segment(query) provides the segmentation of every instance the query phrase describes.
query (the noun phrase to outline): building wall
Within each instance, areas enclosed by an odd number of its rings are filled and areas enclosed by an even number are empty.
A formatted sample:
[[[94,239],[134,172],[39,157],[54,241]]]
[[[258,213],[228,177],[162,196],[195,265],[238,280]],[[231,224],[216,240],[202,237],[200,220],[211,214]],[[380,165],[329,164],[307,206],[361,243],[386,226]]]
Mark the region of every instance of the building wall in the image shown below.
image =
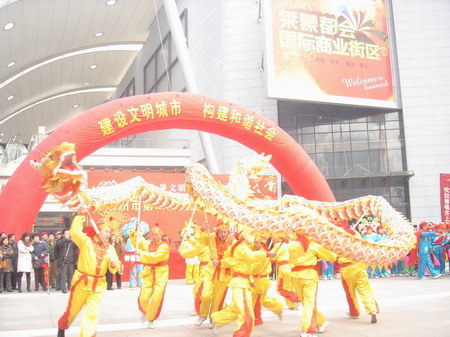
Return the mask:
[[[410,191],[412,222],[428,221],[437,222],[441,221],[439,182],[439,174],[450,172],[450,70],[449,64],[450,56],[450,2],[446,0],[392,0],[393,7],[401,88],[402,96],[408,169],[414,171],[415,175],[410,181]]]
[[[277,114],[276,101],[266,99],[265,87],[263,73],[261,68],[263,51],[263,24],[258,21],[259,13],[259,3],[251,0],[235,1],[183,0],[176,2],[180,13],[188,7],[188,43],[196,82],[201,94],[220,98],[240,105],[250,109],[277,123]],[[149,39],[117,90],[117,98],[135,75],[136,81],[136,94],[143,94],[143,79],[142,75],[144,66],[160,42],[157,23],[153,22],[150,26],[150,32]],[[221,173],[229,173],[235,161],[249,155],[254,152],[238,143],[220,136],[212,135],[212,140]],[[204,156],[197,132],[184,130],[174,131],[157,131],[146,134],[146,137],[164,137],[182,139],[190,139],[190,145],[193,161],[201,161]],[[164,8],[159,13],[160,26],[163,33],[168,29]]]

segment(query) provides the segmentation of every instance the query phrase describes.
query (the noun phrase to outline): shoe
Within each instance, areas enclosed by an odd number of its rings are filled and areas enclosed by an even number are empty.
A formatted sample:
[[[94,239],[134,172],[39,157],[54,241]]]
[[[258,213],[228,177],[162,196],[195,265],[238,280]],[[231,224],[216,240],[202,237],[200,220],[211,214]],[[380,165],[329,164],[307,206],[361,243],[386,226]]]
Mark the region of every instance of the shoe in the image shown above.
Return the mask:
[[[316,335],[311,333],[303,332],[300,334],[300,337],[316,337]]]
[[[107,288],[107,290],[114,290],[111,288]]]
[[[120,287],[116,288],[120,290],[122,288]]]
[[[62,289],[60,288],[55,288],[56,291],[60,291]]]
[[[197,326],[201,326],[203,322],[208,318],[206,317],[199,316],[197,320],[194,325]]]
[[[142,323],[145,323],[146,321],[146,315],[142,313],[139,321]]]
[[[218,328],[216,324],[215,325],[214,321],[211,320],[212,327],[212,331],[216,336],[218,333]]]
[[[58,328],[58,332],[57,337],[65,337],[65,330],[59,329]]]
[[[442,274],[438,274],[434,276],[433,275],[433,279],[436,279],[442,276]]]
[[[214,326],[211,320],[210,319],[208,327],[209,329],[213,329]]]
[[[47,291],[48,289],[49,288],[44,288],[43,291]]]
[[[317,327],[317,332],[320,333],[326,332],[325,331],[328,327],[329,326],[329,322],[327,321],[325,321],[321,326]]]
[[[419,278],[419,280],[427,280],[427,278],[426,277],[423,277]]]
[[[377,317],[375,313],[372,313],[371,316],[371,323],[377,323]]]
[[[155,329],[156,327],[154,323],[154,321],[148,321],[148,328],[151,329]]]
[[[9,289],[7,289],[7,292],[13,292],[13,290]]]
[[[292,310],[298,310],[301,304],[300,300],[297,300],[295,303],[295,304]]]
[[[356,316],[352,315],[348,312],[346,313],[349,318],[354,319],[358,319],[359,317],[360,316]]]
[[[34,290],[36,293],[39,289],[40,288],[35,288]]]
[[[68,290],[64,289],[63,288],[62,293],[67,293],[67,291]]]
[[[283,311],[282,311],[277,315],[279,319],[279,321],[281,321],[283,320]]]

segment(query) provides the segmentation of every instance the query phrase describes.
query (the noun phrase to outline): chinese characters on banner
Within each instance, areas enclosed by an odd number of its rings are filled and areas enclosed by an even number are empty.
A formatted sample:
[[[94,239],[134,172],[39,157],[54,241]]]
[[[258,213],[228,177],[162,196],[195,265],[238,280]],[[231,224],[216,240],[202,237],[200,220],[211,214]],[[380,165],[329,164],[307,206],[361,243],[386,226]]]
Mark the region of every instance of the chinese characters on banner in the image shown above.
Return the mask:
[[[106,117],[97,122],[104,137],[110,135],[134,123],[138,123],[150,120],[166,119],[170,117],[182,115],[182,102],[175,100],[171,101],[159,101],[151,102],[138,106],[133,106],[125,110],[120,110],[116,112],[110,117]],[[232,126],[241,128],[243,130],[251,132],[255,135],[260,136],[266,140],[272,141],[276,134],[274,125],[268,125],[266,121],[260,119],[254,113],[242,112],[224,105],[215,105],[209,102],[205,102],[203,106],[203,119],[212,119],[219,123],[226,123]]]
[[[302,100],[354,104],[361,104],[391,107],[396,107],[392,81],[390,53],[385,5],[384,0],[339,1],[333,0],[303,1],[293,0],[271,0],[270,26],[266,27],[267,39],[267,59],[269,96]]]
[[[440,177],[440,181],[441,203],[441,218],[442,222],[450,222],[450,174],[442,174],[441,172]]]

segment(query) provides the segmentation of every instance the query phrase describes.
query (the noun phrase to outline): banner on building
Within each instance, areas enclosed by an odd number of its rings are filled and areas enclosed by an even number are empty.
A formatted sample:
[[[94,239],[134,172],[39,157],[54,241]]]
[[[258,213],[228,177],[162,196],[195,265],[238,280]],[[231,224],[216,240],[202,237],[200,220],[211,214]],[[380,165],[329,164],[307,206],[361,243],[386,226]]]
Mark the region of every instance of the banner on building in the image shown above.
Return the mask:
[[[266,64],[268,95],[274,98],[395,108],[399,107],[395,95],[395,87],[391,70],[391,51],[386,13],[385,0],[314,0],[267,0],[265,4],[266,54]]]
[[[157,223],[170,240],[170,257],[169,262],[171,279],[179,279],[184,278],[184,260],[178,252],[179,244],[181,240],[179,232],[192,215],[192,211],[171,211],[150,209],[146,204],[139,205],[139,200],[131,200],[120,208],[109,209],[95,215],[97,223],[107,223],[123,244],[124,250],[122,260],[124,267],[124,281],[128,281],[134,266],[140,264],[138,256],[131,252],[127,252],[127,237],[123,237],[122,226],[132,223],[132,219],[137,217],[140,209],[140,219],[148,224],[151,229]],[[99,171],[88,171],[88,184],[89,188],[111,186],[139,176],[147,182],[167,191],[178,193],[187,193],[185,182],[185,175],[181,173],[128,172],[122,171],[111,172]],[[251,199],[269,199],[274,200],[278,199],[277,175],[264,175],[259,179],[250,179]],[[216,223],[215,219],[211,217],[205,218],[205,214],[197,212],[192,219],[203,225],[208,220],[210,230],[213,231]],[[222,174],[212,176],[223,184],[227,184],[229,175]]]
[[[450,174],[445,174],[441,173],[440,176],[440,184],[441,206],[441,218],[442,222],[450,222]]]

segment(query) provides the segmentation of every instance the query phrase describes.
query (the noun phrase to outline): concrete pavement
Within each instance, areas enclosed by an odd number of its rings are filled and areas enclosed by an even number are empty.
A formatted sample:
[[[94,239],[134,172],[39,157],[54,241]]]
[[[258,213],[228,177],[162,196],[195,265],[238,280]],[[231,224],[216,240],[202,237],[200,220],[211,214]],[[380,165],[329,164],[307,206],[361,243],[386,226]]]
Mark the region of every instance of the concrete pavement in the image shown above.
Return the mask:
[[[360,319],[354,320],[345,316],[348,309],[340,280],[320,281],[318,300],[319,308],[330,323],[329,328],[320,337],[390,337],[396,336],[419,337],[423,336],[442,337],[450,337],[450,276],[446,275],[438,279],[419,280],[415,278],[398,277],[383,279],[372,279],[371,281],[381,312],[378,316],[378,323],[371,324],[369,315],[362,314]],[[178,336],[189,337],[214,337],[213,333],[205,323],[200,328],[193,325],[197,317],[189,315],[193,310],[192,286],[184,284],[184,280],[173,280],[168,283],[165,301],[160,318],[156,321],[157,329],[147,329],[146,324],[139,323],[140,313],[137,308],[138,289],[129,289],[126,284],[122,289],[105,292],[100,314],[97,337],[149,336],[172,337]],[[67,302],[68,294],[52,291],[48,294],[41,291],[29,293],[0,293],[0,337],[56,336],[58,318],[64,312]],[[279,321],[277,317],[264,309],[263,315],[264,325],[255,327],[252,336],[258,337],[267,336],[285,336],[290,337],[299,336],[301,309],[297,311],[285,310],[283,321]],[[66,336],[78,336],[82,311],[70,329],[66,331]],[[234,324],[219,328],[218,337],[232,336]],[[271,294],[277,296],[272,285]]]

